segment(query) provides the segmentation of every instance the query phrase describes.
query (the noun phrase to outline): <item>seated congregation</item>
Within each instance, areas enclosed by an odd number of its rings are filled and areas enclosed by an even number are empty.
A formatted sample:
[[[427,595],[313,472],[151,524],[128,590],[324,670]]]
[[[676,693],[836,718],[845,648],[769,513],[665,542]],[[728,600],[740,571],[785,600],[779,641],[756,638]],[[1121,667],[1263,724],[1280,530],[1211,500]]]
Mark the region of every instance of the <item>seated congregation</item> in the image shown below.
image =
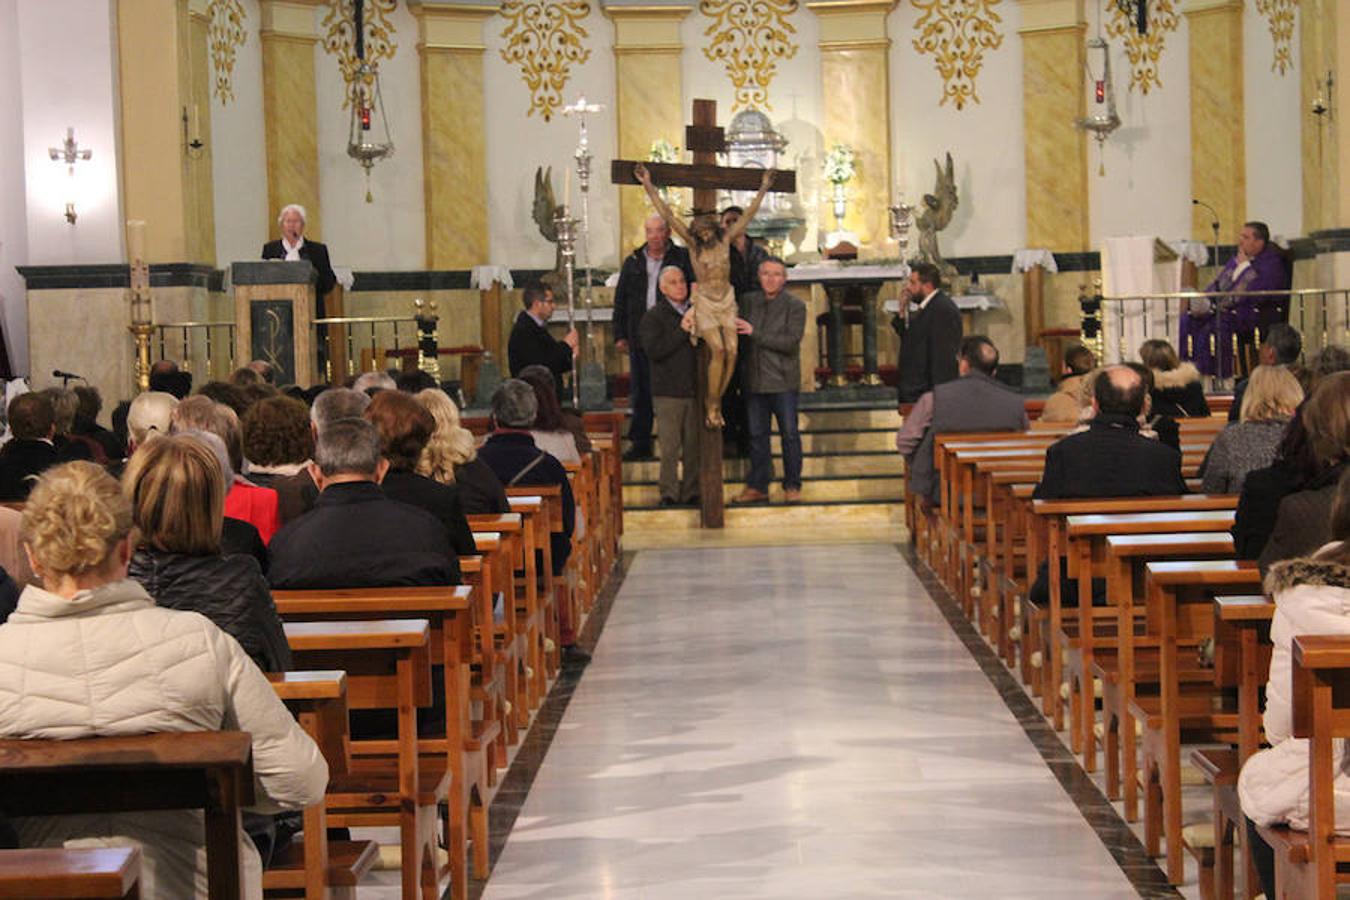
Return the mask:
[[[1070,348],[1059,388],[1044,404],[1029,402],[993,381],[998,351],[983,337],[967,337],[960,347],[958,376],[918,398],[896,437],[907,460],[906,516],[918,554],[1067,741],[1086,773],[1101,773],[1102,786],[1128,823],[1143,819],[1142,841],[1174,885],[1189,884],[1187,856],[1196,862],[1200,897],[1330,897],[1350,876],[1350,784],[1341,761],[1350,681],[1350,356],[1336,345],[1305,353],[1297,330],[1280,323],[1265,330],[1257,365],[1230,396],[1204,393],[1201,376],[1164,341],[1149,340],[1139,350],[1139,362],[1097,367],[1091,348]]]
[[[467,421],[449,395],[424,377],[369,373],[342,387],[278,390],[261,362],[191,392],[191,376],[161,362],[152,387],[113,414],[114,431],[96,425],[101,399],[94,388],[21,393],[7,404],[9,437],[0,458],[0,784],[35,784],[37,768],[82,789],[74,798],[33,789],[0,802],[0,893],[10,872],[61,865],[92,878],[114,862],[144,897],[348,897],[376,864],[399,870],[404,898],[464,897],[470,876],[487,877],[487,807],[506,767],[559,673],[589,661],[577,639],[619,556],[619,416],[564,412],[550,371],[525,371],[496,390],[489,419]],[[197,791],[185,771],[236,780],[239,789]],[[392,855],[351,830],[380,827]],[[182,741],[183,732],[220,734],[220,747]]]

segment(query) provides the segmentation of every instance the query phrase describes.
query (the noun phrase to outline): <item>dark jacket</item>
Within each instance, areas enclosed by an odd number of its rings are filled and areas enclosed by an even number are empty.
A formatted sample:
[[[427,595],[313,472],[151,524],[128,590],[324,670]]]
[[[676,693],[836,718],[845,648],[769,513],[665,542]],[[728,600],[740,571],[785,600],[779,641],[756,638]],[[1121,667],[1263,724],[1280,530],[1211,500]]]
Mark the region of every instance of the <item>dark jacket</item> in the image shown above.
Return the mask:
[[[287,671],[291,666],[291,653],[267,583],[254,560],[249,556],[222,555],[192,556],[142,548],[133,555],[128,575],[143,586],[160,607],[201,613],[235,639],[264,672]]]
[[[615,341],[627,340],[634,344],[640,344],[639,325],[646,312],[647,281],[646,250],[645,245],[636,248],[623,262],[614,295],[613,329]],[[687,281],[692,285],[694,277],[688,250],[669,242],[660,268],[672,265],[678,266],[684,273]],[[661,298],[658,290],[656,297],[659,304]]]
[[[933,417],[912,457],[908,486],[910,491],[919,496],[926,496],[936,505],[939,501],[939,486],[933,448],[935,435],[940,433],[1026,430],[1029,426],[1024,397],[982,372],[973,371],[967,375],[937,386],[933,389]]]
[[[1280,561],[1311,555],[1333,539],[1330,518],[1340,478],[1346,467],[1344,463],[1317,476],[1302,489],[1290,493],[1279,500],[1277,511],[1269,538],[1259,553],[1258,562],[1262,573],[1268,572],[1269,567]]]
[[[508,346],[509,369],[512,377],[518,377],[521,370],[531,365],[541,365],[553,372],[556,393],[560,400],[563,396],[562,375],[571,370],[573,365],[572,349],[564,342],[553,337],[545,326],[539,324],[523,309],[518,315],[509,337]]]
[[[1179,367],[1165,372],[1153,369],[1154,387],[1151,393],[1152,403],[1152,414],[1176,417],[1206,417],[1211,414],[1204,393],[1201,373],[1191,363],[1182,363]]]
[[[471,461],[455,466],[455,483],[458,489],[462,507],[466,515],[484,515],[510,513],[510,506],[501,481],[488,465],[476,458]]]
[[[330,485],[320,495],[313,510],[279,529],[270,545],[272,560],[268,578],[273,589],[452,585],[460,582],[459,566],[443,525],[426,511],[387,498],[380,486],[371,482],[353,482]]]
[[[939,290],[921,311],[911,313],[907,329],[899,315],[893,318],[892,325],[901,337],[898,383],[899,403],[911,403],[938,384],[953,380],[959,376],[957,357],[963,330],[959,309],[944,291]]]
[[[119,460],[126,456],[125,445],[113,432],[103,427],[96,422],[77,414],[71,431],[75,434],[90,438],[98,442],[103,448],[108,461]]]
[[[1042,478],[1033,495],[1036,499],[1100,498],[1179,495],[1187,492],[1181,473],[1181,456],[1176,450],[1139,434],[1139,425],[1127,415],[1098,414],[1092,421],[1087,431],[1067,436],[1047,448]]]
[[[310,261],[316,272],[316,291],[315,318],[324,317],[324,299],[336,284],[336,276],[331,265],[328,250],[324,244],[306,238],[297,253],[302,259]],[[285,259],[286,251],[281,239],[266,242],[262,249],[261,258],[265,260],[272,259]]]
[[[0,501],[24,501],[32,489],[36,476],[59,462],[57,450],[51,443],[41,440],[13,439],[0,448]]]
[[[390,469],[381,484],[387,498],[421,508],[435,516],[445,528],[456,555],[472,555],[477,553],[476,545],[459,498],[459,491],[452,485],[446,485],[410,471],[398,471]]]
[[[752,238],[747,237],[747,251],[743,255],[733,243],[729,248],[730,280],[735,294],[738,298],[751,292],[761,290],[758,274],[759,264],[769,257],[769,253]]]
[[[504,486],[561,486],[563,513],[563,532],[550,535],[554,573],[560,575],[571,550],[571,537],[575,523],[575,502],[565,468],[556,458],[537,448],[532,437],[527,433],[515,431],[494,432],[479,450],[478,459],[488,466]]]
[[[268,572],[270,561],[267,549],[256,527],[246,521],[227,516],[223,520],[221,541],[222,545],[222,556],[242,555],[251,557],[256,560],[261,571],[264,575]]]
[[[1250,472],[1245,479],[1239,499],[1231,532],[1234,540],[1234,553],[1237,559],[1257,559],[1261,556],[1274,529],[1280,503],[1285,497],[1302,489],[1306,479],[1289,464],[1278,459],[1270,466]]]
[[[806,304],[786,289],[771,301],[759,290],[748,292],[740,301],[741,316],[754,328],[745,343],[748,350],[742,369],[744,390],[755,393],[779,393],[800,390],[800,347],[806,323]]]
[[[319,491],[307,469],[302,469],[295,474],[288,476],[277,476],[264,480],[258,480],[257,483],[273,489],[278,494],[278,514],[280,522],[283,525],[311,510],[318,499]]]
[[[690,336],[680,326],[682,315],[675,306],[658,294],[658,303],[643,318],[640,331],[641,344],[651,364],[651,392],[653,396],[691,398],[695,396],[696,380],[697,350],[690,341]]]

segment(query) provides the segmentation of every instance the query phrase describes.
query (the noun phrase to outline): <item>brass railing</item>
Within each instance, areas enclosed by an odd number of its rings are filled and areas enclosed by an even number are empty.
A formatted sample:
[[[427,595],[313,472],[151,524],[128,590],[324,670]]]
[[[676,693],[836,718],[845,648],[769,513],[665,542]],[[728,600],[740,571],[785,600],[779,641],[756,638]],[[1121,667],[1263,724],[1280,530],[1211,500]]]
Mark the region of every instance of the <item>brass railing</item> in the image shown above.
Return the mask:
[[[1188,291],[1118,296],[1085,295],[1080,297],[1083,316],[1082,329],[1084,340],[1096,350],[1099,359],[1107,361],[1132,359],[1143,340],[1161,338],[1178,344],[1181,319],[1193,300],[1206,300],[1219,306],[1238,299],[1287,298],[1290,324],[1301,333],[1307,351],[1342,342],[1350,319],[1350,288],[1314,288],[1283,291],[1221,292]],[[1115,350],[1120,356],[1114,357],[1108,350]]]
[[[158,359],[173,359],[183,369],[192,373],[195,380],[199,382],[226,377],[234,367],[236,327],[233,321],[188,321],[156,324],[153,347]]]
[[[340,316],[316,319],[312,322],[316,330],[324,327],[336,329],[346,350],[344,367],[346,376],[387,368],[384,357],[386,351],[417,346],[419,334],[416,317],[410,316]]]

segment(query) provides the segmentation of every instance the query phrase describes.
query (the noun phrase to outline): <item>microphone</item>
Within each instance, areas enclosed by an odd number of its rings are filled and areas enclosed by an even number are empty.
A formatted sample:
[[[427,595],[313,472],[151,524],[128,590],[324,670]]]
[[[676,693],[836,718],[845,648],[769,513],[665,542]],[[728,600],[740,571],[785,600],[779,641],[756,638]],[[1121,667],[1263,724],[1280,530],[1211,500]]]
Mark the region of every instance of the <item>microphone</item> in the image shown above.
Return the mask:
[[[1220,227],[1219,217],[1217,211],[1210,205],[1194,198],[1191,201],[1193,205],[1202,207],[1210,213],[1213,218],[1211,226],[1217,233]]]
[[[61,378],[66,381],[73,380],[85,380],[83,377],[77,374],[66,372],[55,368],[52,372],[52,377]]]

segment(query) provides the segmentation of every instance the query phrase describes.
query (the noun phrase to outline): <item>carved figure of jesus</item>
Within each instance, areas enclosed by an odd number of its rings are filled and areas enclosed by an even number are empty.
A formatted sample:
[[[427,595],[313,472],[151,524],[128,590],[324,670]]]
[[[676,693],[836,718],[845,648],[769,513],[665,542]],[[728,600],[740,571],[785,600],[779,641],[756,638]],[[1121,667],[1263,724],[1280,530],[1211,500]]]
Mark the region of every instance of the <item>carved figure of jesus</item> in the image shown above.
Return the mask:
[[[691,296],[696,329],[690,340],[703,339],[710,349],[707,377],[707,393],[704,399],[706,425],[711,428],[721,428],[724,423],[721,411],[721,399],[734,373],[737,354],[737,332],[735,323],[738,311],[733,288],[730,282],[730,247],[744,232],[758,210],[773,180],[775,170],[765,170],[758,193],[739,220],[728,229],[724,229],[714,214],[696,215],[687,226],[672,211],[657,191],[645,166],[639,163],[633,171],[655,207],[672,231],[688,245],[696,282]]]

